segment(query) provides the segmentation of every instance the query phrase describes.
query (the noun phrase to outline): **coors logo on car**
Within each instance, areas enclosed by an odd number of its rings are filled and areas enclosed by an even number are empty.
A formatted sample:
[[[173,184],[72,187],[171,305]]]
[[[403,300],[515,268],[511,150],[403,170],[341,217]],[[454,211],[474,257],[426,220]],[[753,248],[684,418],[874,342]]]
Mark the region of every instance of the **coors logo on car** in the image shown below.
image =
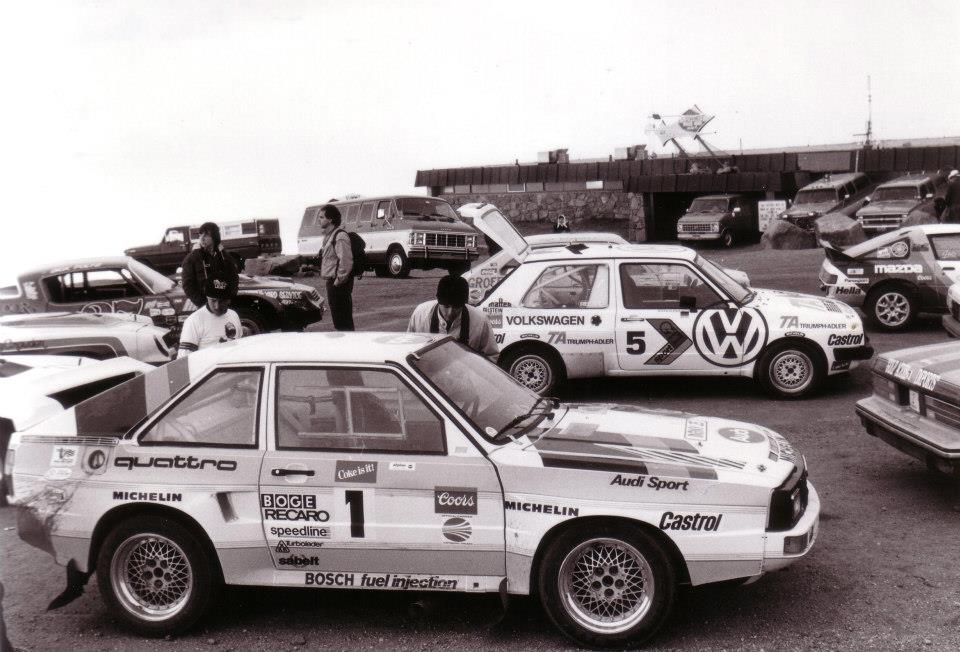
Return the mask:
[[[435,487],[435,513],[446,514],[462,514],[477,515],[477,492],[475,488],[465,488]]]

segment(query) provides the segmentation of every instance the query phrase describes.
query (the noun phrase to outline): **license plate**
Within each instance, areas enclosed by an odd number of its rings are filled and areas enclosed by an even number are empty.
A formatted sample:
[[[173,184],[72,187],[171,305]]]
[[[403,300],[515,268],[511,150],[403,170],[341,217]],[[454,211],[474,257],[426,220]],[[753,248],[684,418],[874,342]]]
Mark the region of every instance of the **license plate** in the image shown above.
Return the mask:
[[[920,402],[920,397],[918,392],[914,390],[909,390],[909,400],[910,408],[917,413],[921,413]]]

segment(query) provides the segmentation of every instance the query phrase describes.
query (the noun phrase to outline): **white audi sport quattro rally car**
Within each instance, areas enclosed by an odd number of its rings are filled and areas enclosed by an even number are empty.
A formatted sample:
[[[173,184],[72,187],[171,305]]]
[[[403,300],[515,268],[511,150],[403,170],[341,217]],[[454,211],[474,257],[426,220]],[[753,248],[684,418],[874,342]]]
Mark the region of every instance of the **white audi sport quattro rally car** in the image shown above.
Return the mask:
[[[151,365],[124,356],[100,362],[91,358],[72,356],[19,354],[0,358],[0,468],[5,460],[8,443],[14,430],[23,430],[90,397],[153,369]],[[6,505],[5,474],[0,469],[0,505]]]
[[[543,395],[567,378],[609,376],[656,376],[677,375],[753,377],[777,397],[800,397],[811,393],[826,376],[846,371],[873,354],[858,314],[844,303],[796,293],[750,288],[692,250],[681,246],[645,245],[581,245],[531,251],[525,240],[493,205],[474,207],[474,224],[521,262],[479,303],[489,317],[501,349],[499,362],[518,382]]]
[[[162,634],[186,629],[205,612],[219,583],[244,585],[537,594],[556,626],[580,644],[619,647],[637,644],[655,633],[671,611],[678,585],[756,578],[808,554],[817,535],[820,504],[801,455],[782,437],[766,428],[740,422],[616,405],[568,405],[537,395],[512,381],[500,368],[449,338],[419,334],[334,332],[259,335],[205,349],[152,371],[13,437],[7,463],[12,469],[12,500],[20,506],[19,535],[67,566],[68,586],[57,605],[76,597],[93,571],[108,608],[140,633]]]
[[[888,352],[878,356],[873,365],[873,395],[856,403],[856,412],[868,433],[886,442],[895,448],[924,462],[931,469],[955,476],[960,476],[960,347],[954,342],[946,342]]]
[[[880,328],[890,331],[906,331],[920,313],[942,314],[947,310],[946,299],[949,287],[960,280],[960,224],[936,224],[906,227],[876,237],[840,251],[828,245],[824,245],[826,256],[819,275],[821,286],[828,296],[862,308],[867,317]]]
[[[98,359],[127,356],[150,364],[161,364],[170,360],[174,352],[172,348],[175,338],[168,329],[157,326],[146,316],[120,313],[112,314],[69,313],[59,312],[0,316],[0,355],[34,354],[70,355]]]

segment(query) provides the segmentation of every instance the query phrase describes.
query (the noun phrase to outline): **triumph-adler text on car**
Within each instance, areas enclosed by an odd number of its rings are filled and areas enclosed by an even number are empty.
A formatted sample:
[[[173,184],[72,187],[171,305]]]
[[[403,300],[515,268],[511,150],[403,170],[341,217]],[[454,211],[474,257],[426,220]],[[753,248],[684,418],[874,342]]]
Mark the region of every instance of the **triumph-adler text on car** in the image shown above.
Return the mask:
[[[448,337],[391,333],[264,334],[204,349],[81,404],[27,432],[13,434],[12,499],[21,506],[20,536],[69,567],[73,589],[95,571],[103,598],[115,614],[138,631],[158,635],[187,628],[206,612],[218,581],[244,585],[538,594],[553,623],[580,644],[624,647],[652,636],[668,616],[679,586],[752,578],[787,565],[809,553],[817,534],[819,502],[801,455],[778,433],[747,423],[616,405],[566,405],[524,389],[497,367]]]

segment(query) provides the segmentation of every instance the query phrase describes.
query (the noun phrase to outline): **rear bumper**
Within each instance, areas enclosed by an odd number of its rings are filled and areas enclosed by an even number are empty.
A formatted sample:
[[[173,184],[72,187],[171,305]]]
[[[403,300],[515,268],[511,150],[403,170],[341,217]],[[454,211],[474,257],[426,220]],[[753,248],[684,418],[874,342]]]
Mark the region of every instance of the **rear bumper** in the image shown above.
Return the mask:
[[[903,408],[892,405],[876,396],[872,396],[858,402],[855,407],[855,411],[867,433],[885,442],[904,453],[925,463],[929,467],[951,474],[960,475],[960,431],[946,427],[939,423]]]

